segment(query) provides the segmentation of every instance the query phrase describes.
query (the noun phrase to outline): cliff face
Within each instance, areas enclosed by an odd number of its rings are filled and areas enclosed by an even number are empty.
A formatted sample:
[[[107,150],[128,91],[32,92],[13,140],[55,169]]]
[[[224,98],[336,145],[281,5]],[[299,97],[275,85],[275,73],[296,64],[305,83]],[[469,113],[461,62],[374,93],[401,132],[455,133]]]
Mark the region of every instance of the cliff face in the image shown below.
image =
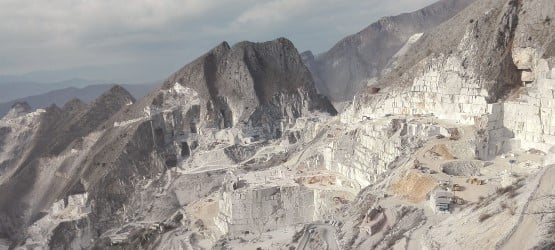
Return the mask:
[[[310,74],[302,62],[298,53],[290,41],[281,38],[275,41],[257,44],[248,42],[239,43],[231,48],[227,43],[223,43],[192,63],[179,70],[165,82],[163,89],[170,89],[177,83],[196,92],[202,101],[198,108],[203,117],[200,121],[200,126],[223,128],[236,127],[241,124],[245,124],[254,129],[263,128],[264,132],[256,136],[264,136],[271,135],[281,128],[275,122],[285,119],[294,119],[309,112],[323,112],[335,115],[336,112],[327,100],[317,94]]]
[[[498,138],[513,132],[518,138],[523,133],[534,133],[532,129],[547,134],[547,129],[525,128],[518,128],[516,120],[521,120],[520,112],[534,116],[543,112],[533,111],[534,103],[539,102],[536,106],[545,109],[551,106],[542,103],[537,95],[549,89],[552,56],[548,52],[554,40],[548,31],[551,26],[550,22],[545,21],[552,11],[549,7],[542,7],[544,2],[512,1],[503,2],[495,1],[481,1],[473,4],[458,15],[431,32],[422,36],[405,55],[397,58],[396,67],[381,78],[377,84],[384,89],[384,94],[376,94],[369,91],[361,91],[353,108],[367,114],[433,114],[441,118],[456,119],[460,122],[474,124],[475,118],[490,114],[486,119],[491,123],[498,122],[497,129],[487,128],[495,131],[493,141],[504,140]],[[511,103],[529,103],[531,111],[514,111]],[[488,145],[501,149],[505,143],[498,141],[499,145]],[[521,142],[529,145],[531,137]],[[542,117],[540,124],[549,125]],[[532,139],[538,143],[548,139]],[[510,132],[502,132],[503,127],[507,127]],[[528,124],[529,118],[521,121]]]
[[[188,169],[203,165],[200,161],[211,161],[199,153],[213,151],[220,164],[232,164],[250,156],[269,139],[279,139],[285,136],[286,130],[295,125],[297,119],[305,116],[335,115],[336,111],[327,99],[317,94],[311,76],[291,42],[282,38],[271,42],[261,43],[242,42],[230,48],[225,42],[175,73],[158,89],[137,103],[124,89],[116,86],[89,105],[73,99],[61,108],[55,106],[26,115],[16,109],[13,116],[2,119],[2,145],[8,153],[2,163],[3,172],[0,193],[2,235],[19,244],[24,240],[43,246],[52,236],[51,246],[104,246],[109,229],[116,228],[137,215],[126,208],[134,206],[134,211],[143,211],[145,216],[156,220],[170,216],[178,211],[172,204],[177,200],[187,203],[193,200],[174,195],[172,190],[184,188],[166,186],[162,194],[156,191],[163,185],[170,185],[172,180],[164,178],[168,168]],[[94,241],[79,239],[71,244],[59,233],[77,235],[71,230],[74,221],[76,230],[96,233],[86,235]],[[20,146],[9,150],[5,141],[20,138],[10,142]],[[221,173],[215,173],[216,186],[221,185]],[[214,187],[206,186],[205,195],[214,192]],[[30,230],[33,228],[45,228],[46,232]],[[248,147],[242,144],[258,142]],[[145,198],[158,203],[145,202]],[[181,181],[190,180],[187,175]],[[148,185],[145,180],[155,182]]]
[[[477,0],[444,23],[413,39],[393,59],[372,89],[360,91],[347,111],[338,116],[328,100],[317,94],[314,81],[292,44],[284,39],[263,43],[240,43],[232,47],[223,43],[170,76],[157,90],[136,102],[122,88],[114,88],[89,106],[75,99],[61,108],[55,107],[28,113],[23,104],[0,122],[0,248],[8,241],[13,247],[75,249],[219,249],[280,248],[319,249],[336,247],[346,249],[437,248],[462,248],[485,249],[511,247],[519,249],[552,246],[553,218],[548,212],[553,210],[553,148],[555,144],[555,75],[553,67],[553,25],[549,18],[555,15],[555,7],[549,0],[519,1]],[[304,60],[310,60],[311,54],[303,54]]]
[[[3,145],[4,158],[2,160],[2,190],[0,194],[2,234],[16,237],[21,235],[21,231],[56,200],[64,197],[67,190],[79,180],[75,178],[83,167],[74,162],[76,157],[72,152],[80,150],[83,145],[83,138],[100,129],[99,127],[124,106],[131,104],[134,100],[132,96],[120,87],[114,87],[90,105],[86,105],[77,100],[69,102],[61,109],[55,106],[27,114],[21,114],[17,117],[8,115],[2,119],[2,123],[8,128],[5,137],[10,143]],[[13,110],[19,110],[17,105]]]
[[[392,63],[392,67],[376,82],[380,92],[367,90],[357,93],[353,106],[340,117],[346,123],[353,123],[362,119],[374,121],[394,117],[433,117],[436,123],[458,124],[462,127],[468,126],[471,137],[463,143],[472,157],[467,158],[496,161],[506,157],[524,166],[526,161],[519,156],[506,156],[514,154],[525,155],[529,152],[552,152],[555,145],[553,129],[553,89],[555,85],[553,74],[553,55],[550,50],[555,43],[551,18],[555,13],[554,5],[545,1],[492,1],[475,1],[455,16],[419,38],[410,48]],[[486,202],[469,209],[462,208],[456,215],[421,232],[426,235],[419,242],[420,246],[443,248],[469,247],[474,248],[549,248],[554,242],[549,235],[552,229],[552,217],[528,216],[526,211],[531,209],[552,211],[553,200],[536,201],[534,197],[554,193],[541,179],[553,178],[551,165],[554,161],[549,156],[535,163],[540,170],[527,169],[526,180],[520,183],[522,196],[513,201],[521,205],[512,207],[516,212],[508,214],[497,213],[506,200],[504,194],[492,194]],[[350,231],[351,224],[344,227],[346,235],[353,234],[358,235],[351,239],[362,248],[366,247],[389,248],[383,243],[376,243],[369,237],[362,240],[356,237],[362,235],[357,229]],[[414,171],[406,170],[404,177],[399,177],[399,187],[394,184],[391,188],[410,189]],[[531,230],[523,224],[535,219],[540,225],[537,230]],[[457,223],[462,217],[465,221],[464,226],[451,230],[450,223]],[[363,211],[367,211],[363,199],[355,203]],[[500,171],[517,172],[507,166]],[[491,213],[492,219],[483,219],[487,213]],[[490,174],[483,168],[480,173],[486,176]],[[497,176],[503,176],[503,172],[492,171]],[[444,157],[441,152],[432,150],[440,157]],[[413,216],[418,216],[419,212],[410,212]],[[461,150],[453,147],[451,153]],[[429,161],[425,166],[434,165]],[[414,195],[415,190],[411,190],[410,195]],[[504,227],[496,227],[500,222]],[[533,165],[531,161],[525,164]]]
[[[355,94],[369,84],[375,83],[392,58],[407,42],[411,36],[420,33],[425,33],[454,16],[475,0],[443,0],[417,11],[396,16],[383,18],[356,34],[346,37],[328,51],[315,57],[314,61],[306,61],[315,77],[322,80],[317,85],[319,92],[338,102],[351,100]]]

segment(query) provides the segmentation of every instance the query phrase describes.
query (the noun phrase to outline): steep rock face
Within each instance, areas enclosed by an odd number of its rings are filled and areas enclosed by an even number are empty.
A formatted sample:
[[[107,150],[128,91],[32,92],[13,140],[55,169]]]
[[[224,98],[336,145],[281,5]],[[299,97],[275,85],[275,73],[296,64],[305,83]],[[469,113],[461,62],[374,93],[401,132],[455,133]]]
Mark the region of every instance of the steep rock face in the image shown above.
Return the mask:
[[[226,172],[213,164],[232,165],[251,157],[270,139],[279,139],[296,124],[296,120],[304,116],[327,116],[337,114],[328,100],[317,94],[311,76],[291,42],[283,38],[267,43],[243,42],[230,48],[225,42],[175,73],[160,88],[136,103],[126,91],[116,86],[89,106],[73,99],[61,108],[53,106],[44,111],[37,121],[36,131],[25,146],[21,163],[7,165],[13,172],[1,182],[0,200],[2,205],[2,236],[28,246],[69,248],[77,246],[106,248],[122,236],[125,243],[140,247],[158,243],[144,240],[137,235],[120,234],[120,228],[132,221],[166,222],[177,227],[171,218],[192,203],[218,192]],[[279,160],[259,158],[269,166],[276,164]],[[151,233],[148,225],[139,229]],[[178,219],[179,223],[186,223],[187,219]],[[67,203],[63,199],[80,201]],[[4,133],[10,134],[11,128],[7,128]]]
[[[32,110],[31,106],[26,102],[15,102],[11,107],[10,111],[9,113],[5,115],[9,118],[14,118],[31,112]]]
[[[553,123],[554,80],[552,47],[554,43],[553,26],[550,20],[555,14],[554,4],[544,1],[491,1],[475,1],[454,17],[430,32],[423,34],[396,62],[394,68],[378,81],[379,93],[368,90],[357,95],[351,110],[342,115],[342,119],[346,124],[361,120],[379,120],[385,117],[416,117],[429,116],[441,121],[475,127],[472,137],[475,158],[489,160],[508,152],[552,152],[555,145]],[[553,199],[544,202],[541,206],[535,204],[536,190],[549,192],[553,187],[538,179],[549,178],[553,159],[548,157],[542,161],[546,168],[530,175],[519,192],[523,194],[513,203],[526,205],[515,206],[510,214],[497,213],[507,200],[503,194],[493,195],[479,206],[466,210],[423,232],[422,248],[458,248],[470,246],[474,248],[531,248],[543,240],[544,248],[553,245],[549,232],[552,220],[547,217],[533,217],[540,227],[549,229],[530,231],[523,221],[533,220],[526,214],[530,207],[543,211],[552,211]],[[464,219],[462,230],[448,228]],[[483,219],[485,213],[492,213],[492,219]],[[349,224],[346,228],[348,236],[352,229]],[[500,222],[506,226],[499,227]]]
[[[45,113],[45,110],[37,110],[37,111],[29,113],[23,115],[6,117],[0,120],[0,170],[1,176],[5,178],[10,175],[9,173],[17,163],[23,161],[27,149],[30,144],[32,139],[40,128],[41,113]],[[15,110],[9,113],[18,113]]]
[[[462,123],[474,124],[477,118],[497,111],[500,107],[494,103],[503,98],[510,92],[521,85],[521,73],[514,64],[512,56],[514,38],[517,31],[519,16],[522,5],[517,2],[481,1],[473,4],[458,15],[428,34],[424,34],[405,55],[400,57],[396,68],[380,79],[378,85],[383,88],[383,94],[364,91],[357,96],[353,109],[370,116],[383,116],[387,114],[432,114],[441,119],[454,119]],[[502,133],[502,127],[496,125],[488,130],[498,130],[493,133]],[[499,119],[499,114],[481,119],[494,121]]]
[[[555,89],[555,65],[553,64],[555,57],[551,50],[555,44],[553,29],[555,25],[550,19],[555,15],[555,7],[546,1],[523,1],[519,18],[519,23],[512,48],[512,59],[521,76],[522,87],[507,98],[498,112],[503,119],[497,123],[507,128],[508,132],[505,137],[513,138],[506,143],[508,147],[512,146],[541,149],[547,153],[555,143],[555,133],[554,124],[555,111],[553,90]]]
[[[31,141],[17,149],[1,146],[17,154],[17,162],[5,165],[9,172],[0,176],[0,189],[2,238],[11,237],[15,245],[28,248],[163,249],[275,249],[340,247],[344,249],[376,249],[463,248],[468,245],[477,249],[501,247],[507,242],[523,242],[531,230],[536,235],[552,232],[547,216],[526,217],[537,209],[554,207],[552,200],[535,198],[552,196],[554,171],[539,171],[544,160],[541,150],[551,147],[551,109],[553,86],[550,50],[553,42],[550,33],[520,26],[546,27],[528,19],[547,9],[548,1],[512,1],[485,0],[476,2],[444,24],[414,40],[396,56],[392,68],[378,83],[379,91],[367,91],[357,95],[352,108],[337,118],[328,102],[317,95],[311,79],[295,49],[284,39],[261,44],[243,43],[230,47],[224,43],[171,76],[159,89],[130,106],[123,91],[114,90],[115,96],[101,100],[97,109],[74,100],[62,108],[53,108],[0,121],[0,137],[10,141],[17,137]],[[463,206],[456,205],[452,215],[435,215],[438,205],[435,201],[425,202],[435,189],[443,188],[447,179],[465,187],[456,194],[469,202]],[[513,141],[534,142],[547,147],[503,156],[487,162],[478,160],[502,153]],[[54,137],[77,137],[60,143],[36,139],[44,133],[50,128]],[[103,120],[85,127],[79,122],[96,118]],[[455,175],[479,174],[472,179]],[[535,222],[540,221],[539,229],[529,230]],[[507,157],[519,159],[513,167]],[[108,116],[97,115],[97,111],[113,113]],[[518,178],[507,170],[518,170]]]
[[[257,136],[270,135],[279,135],[280,126],[277,122],[283,119],[293,119],[309,112],[316,111],[335,114],[336,112],[329,102],[317,94],[309,72],[302,63],[301,58],[291,42],[283,38],[271,42],[261,43],[242,42],[230,48],[227,43],[223,43],[200,58],[180,70],[166,81],[163,88],[170,89],[176,82],[197,92],[200,99],[201,126],[216,128],[228,128],[235,127],[240,124],[247,124],[251,129],[262,128]]]
[[[382,71],[393,57],[414,34],[426,32],[448,20],[475,0],[442,0],[421,10],[392,17],[385,17],[358,33],[350,36],[337,43],[334,47],[327,52],[314,58],[307,57],[306,61],[315,77],[322,80],[317,87],[320,92],[335,101],[349,101],[360,90],[369,84],[375,83],[376,79],[380,77]]]
[[[121,87],[114,87],[100,97],[91,105],[86,105],[77,100],[68,102],[63,108],[53,106],[45,110],[39,110],[30,124],[34,127],[29,133],[19,128],[24,124],[16,124],[9,116],[1,120],[11,125],[13,135],[14,141],[18,147],[7,152],[11,154],[11,160],[4,161],[4,173],[1,184],[0,203],[2,207],[0,217],[2,224],[1,232],[16,239],[22,236],[22,230],[31,222],[39,217],[43,210],[49,207],[52,202],[65,196],[72,186],[79,181],[78,177],[83,168],[80,164],[84,155],[78,155],[87,151],[95,141],[96,137],[93,132],[124,106],[129,105],[134,101],[133,97]]]
[[[485,144],[476,149],[481,157],[485,158],[513,148],[537,148],[548,152],[553,144],[551,120],[552,114],[552,57],[549,53],[554,40],[550,31],[553,24],[547,21],[554,11],[549,4],[542,2],[514,1],[481,1],[473,4],[457,16],[421,38],[405,56],[400,57],[398,66],[391,72],[382,78],[379,84],[385,89],[386,94],[373,94],[368,91],[360,93],[353,108],[371,116],[382,116],[388,114],[432,114],[443,119],[454,119],[461,123],[475,124],[486,131],[482,136]]]
[[[251,157],[268,139],[279,139],[302,116],[336,114],[328,100],[317,94],[309,72],[303,64],[295,48],[285,38],[265,43],[242,42],[230,48],[225,42],[180,70],[169,78],[161,88],[129,108],[125,109],[113,118],[114,127],[108,129],[99,141],[104,141],[85,164],[91,165],[84,175],[91,198],[98,204],[111,204],[107,206],[96,206],[92,208],[93,227],[102,234],[101,238],[113,240],[113,232],[107,230],[124,225],[126,221],[168,218],[178,211],[179,206],[188,207],[204,197],[218,194],[225,174],[217,165],[230,166]],[[153,244],[154,242],[132,243],[137,236],[131,235],[125,238],[126,244]],[[98,246],[106,247],[107,242],[97,241]],[[145,185],[144,177],[155,182]],[[205,170],[193,170],[200,166],[207,166]],[[177,173],[166,168],[180,169]],[[190,240],[179,240],[181,245]],[[253,152],[242,152],[243,148]]]
[[[68,144],[76,138],[82,137],[89,134],[110,118],[117,112],[124,107],[132,104],[135,100],[126,90],[119,86],[115,86],[99,97],[90,105],[86,105],[78,100],[73,100],[69,102],[60,109],[55,108],[51,108],[53,115],[49,117],[52,123],[43,123],[44,126],[42,130],[50,132],[45,134],[44,143],[49,144],[49,154],[56,155],[63,151]],[[58,140],[51,140],[52,137]]]
[[[13,100],[9,99],[0,103],[0,117],[6,115],[14,104],[20,102],[27,102],[33,109],[40,108],[45,108],[53,104],[61,106],[75,98],[77,98],[86,103],[90,103],[114,86],[114,84],[105,84],[101,85],[92,85],[81,88],[73,87],[63,88],[61,85],[58,89],[36,95],[23,97]],[[148,84],[121,84],[127,90],[136,98],[142,98],[156,87],[158,87],[153,83]],[[2,88],[11,88],[7,86],[2,85]],[[26,86],[28,84],[21,84],[22,86]]]

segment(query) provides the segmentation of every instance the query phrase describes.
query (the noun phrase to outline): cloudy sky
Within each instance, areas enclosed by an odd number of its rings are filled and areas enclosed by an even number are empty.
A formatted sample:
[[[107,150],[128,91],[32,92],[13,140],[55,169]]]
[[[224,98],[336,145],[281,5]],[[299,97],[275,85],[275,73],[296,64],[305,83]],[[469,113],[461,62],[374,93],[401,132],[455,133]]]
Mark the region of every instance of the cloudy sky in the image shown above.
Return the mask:
[[[99,79],[118,82],[147,82],[162,79],[181,66],[189,62],[224,40],[232,44],[242,40],[265,41],[280,37],[286,37],[292,40],[300,51],[311,50],[317,53],[325,51],[342,38],[362,29],[382,16],[392,15],[415,10],[430,4],[436,0],[215,0],[4,0],[0,0],[0,75],[18,75],[30,72],[46,81],[73,78]]]

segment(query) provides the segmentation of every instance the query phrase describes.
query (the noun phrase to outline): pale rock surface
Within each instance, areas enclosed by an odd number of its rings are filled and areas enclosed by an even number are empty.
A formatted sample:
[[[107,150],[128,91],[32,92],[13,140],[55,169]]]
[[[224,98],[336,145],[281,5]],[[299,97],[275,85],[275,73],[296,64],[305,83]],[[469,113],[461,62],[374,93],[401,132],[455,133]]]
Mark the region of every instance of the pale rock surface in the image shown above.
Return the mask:
[[[161,87],[136,103],[123,89],[115,88],[90,106],[74,101],[62,107],[4,118],[0,121],[2,173],[0,180],[0,244],[23,248],[88,249],[429,249],[553,248],[553,147],[553,63],[553,29],[533,29],[529,27],[551,27],[545,16],[555,16],[555,11],[549,1],[484,0],[474,2],[444,23],[414,39],[395,59],[391,70],[377,80],[378,91],[362,91],[345,111],[338,116],[328,100],[317,94],[314,81],[291,42],[283,38],[265,43],[241,43],[232,47],[223,43],[168,78]],[[437,213],[430,195],[438,191],[453,193],[448,213]]]

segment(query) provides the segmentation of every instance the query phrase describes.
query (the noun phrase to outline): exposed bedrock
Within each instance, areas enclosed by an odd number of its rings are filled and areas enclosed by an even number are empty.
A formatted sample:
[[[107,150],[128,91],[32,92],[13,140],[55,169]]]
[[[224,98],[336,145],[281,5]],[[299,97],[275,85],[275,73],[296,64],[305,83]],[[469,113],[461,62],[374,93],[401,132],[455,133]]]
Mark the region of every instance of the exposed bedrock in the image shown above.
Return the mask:
[[[366,89],[368,85],[375,84],[384,71],[396,56],[403,53],[403,49],[407,43],[411,43],[410,38],[415,34],[429,32],[442,23],[450,19],[475,0],[443,0],[417,11],[396,16],[382,18],[356,34],[347,37],[340,41],[328,51],[320,55],[313,56],[311,52],[303,53],[304,60],[314,76],[319,91],[335,102],[351,101],[358,91]]]
[[[334,115],[336,112],[330,102],[317,93],[310,74],[302,62],[300,56],[290,41],[281,38],[271,42],[261,43],[243,42],[231,47],[227,43],[223,43],[195,61],[179,70],[165,82],[163,89],[172,89],[176,82],[198,94],[201,119],[198,120],[200,127],[224,129],[234,127],[244,127],[246,132],[259,136],[271,136],[276,138],[281,136],[283,122],[287,123],[310,112],[322,112]]]

